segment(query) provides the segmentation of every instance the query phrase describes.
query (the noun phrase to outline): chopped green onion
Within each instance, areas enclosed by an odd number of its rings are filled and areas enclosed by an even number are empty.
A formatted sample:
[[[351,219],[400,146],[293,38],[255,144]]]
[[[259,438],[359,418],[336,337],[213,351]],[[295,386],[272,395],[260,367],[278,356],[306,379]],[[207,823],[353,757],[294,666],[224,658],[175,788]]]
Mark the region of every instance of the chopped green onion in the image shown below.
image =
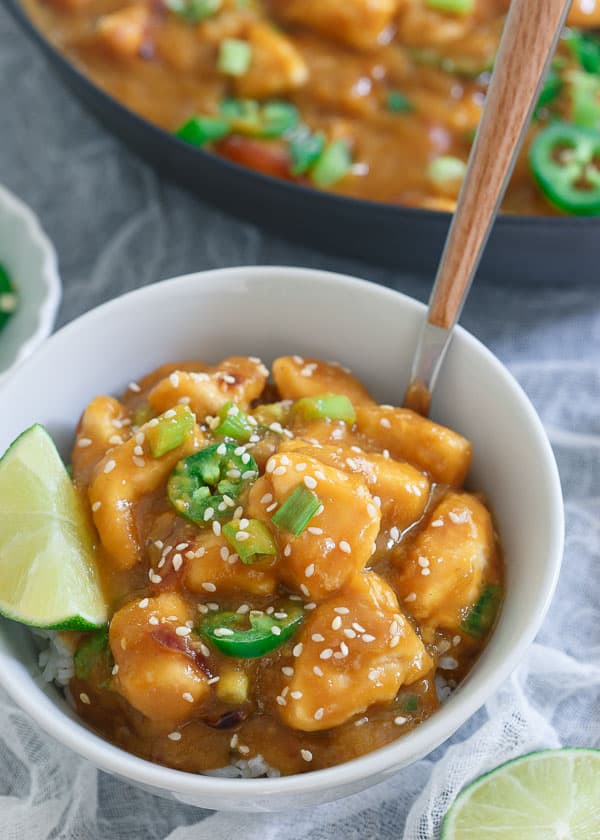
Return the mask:
[[[230,126],[228,122],[220,117],[200,116],[194,116],[179,128],[176,132],[176,136],[185,141],[195,146],[202,146],[209,142],[218,141],[227,135],[230,130]]]
[[[240,39],[230,38],[226,38],[220,43],[217,65],[218,70],[225,74],[233,76],[243,76],[249,69],[252,59],[252,47],[248,42]]]
[[[426,6],[437,11],[463,15],[469,14],[474,11],[475,4],[475,0],[426,0]]]
[[[397,113],[403,113],[411,111],[415,108],[410,100],[401,92],[394,90],[388,92],[386,99],[387,107],[390,112]]]
[[[575,125],[590,128],[600,128],[600,77],[581,71],[572,71],[567,75],[572,106],[571,120]]]
[[[227,402],[221,408],[218,415],[221,420],[221,422],[214,432],[215,436],[232,438],[240,442],[247,442],[253,433],[255,429],[250,423],[246,414],[233,402]]]
[[[293,104],[282,102],[270,102],[263,105],[261,112],[261,119],[262,123],[261,132],[261,136],[268,138],[273,138],[280,137],[294,130],[297,126],[299,122],[299,113],[297,108]]]
[[[226,98],[221,101],[220,108],[220,114],[229,122],[230,130],[234,133],[255,136],[259,133],[261,126],[261,121],[260,106],[257,101],[249,99]]]
[[[241,528],[240,520],[234,520],[228,523],[223,527],[222,532],[234,550],[239,556],[242,563],[249,564],[258,561],[264,556],[275,556],[278,551],[270,531],[266,524],[260,520],[252,519]]]
[[[296,536],[300,536],[321,506],[321,502],[315,494],[301,484],[295,488],[272,518],[272,522],[280,529],[288,531]]]
[[[311,397],[305,397],[298,400],[293,404],[292,412],[302,414],[306,419],[313,420],[323,419],[340,420],[352,425],[356,419],[356,414],[353,405],[347,396],[341,395],[326,394],[326,395]]]
[[[107,663],[111,654],[109,644],[108,629],[104,628],[94,633],[89,635],[82,641],[74,655],[73,660],[75,675],[78,679],[88,679],[94,665],[100,656],[106,657]]]
[[[6,269],[0,264],[0,332],[12,316],[16,310],[18,301],[12,281]]]
[[[575,58],[584,70],[593,74],[600,74],[600,36],[594,32],[587,32],[572,30],[566,30],[565,36],[565,40]]]
[[[165,0],[168,9],[191,23],[196,23],[214,15],[221,8],[222,0]]]
[[[322,132],[312,133],[306,129],[292,138],[289,149],[292,164],[291,171],[293,175],[299,175],[307,172],[310,168],[318,159],[323,152],[326,143],[325,136]]]
[[[327,187],[338,181],[348,174],[351,168],[352,162],[350,150],[346,141],[341,138],[331,143],[322,153],[313,167],[310,174],[312,180],[315,185],[322,188]]]
[[[151,419],[154,415],[153,409],[148,402],[144,402],[138,406],[133,415],[132,421],[134,426],[139,426],[143,425]]]
[[[274,423],[285,424],[290,413],[291,401],[286,400],[274,403],[259,405],[253,411],[253,415],[259,424],[269,427]]]
[[[157,423],[146,430],[146,437],[153,458],[160,458],[165,454],[182,445],[186,436],[195,427],[196,417],[187,405],[178,405],[160,416]]]
[[[499,585],[487,585],[477,602],[472,606],[462,622],[460,628],[466,633],[476,638],[482,638],[491,628],[494,622],[500,602],[502,589]]]
[[[427,172],[429,179],[436,185],[444,185],[449,182],[463,180],[467,167],[466,163],[457,157],[449,156],[442,156],[431,161],[428,167]]]
[[[412,713],[417,711],[418,707],[418,699],[417,695],[409,695],[405,700],[402,706],[403,711]]]

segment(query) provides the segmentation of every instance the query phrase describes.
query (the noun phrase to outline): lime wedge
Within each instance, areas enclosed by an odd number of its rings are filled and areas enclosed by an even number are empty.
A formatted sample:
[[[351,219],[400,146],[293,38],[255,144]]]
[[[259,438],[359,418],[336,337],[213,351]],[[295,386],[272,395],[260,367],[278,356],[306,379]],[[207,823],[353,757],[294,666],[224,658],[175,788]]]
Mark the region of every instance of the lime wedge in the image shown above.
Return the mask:
[[[442,840],[547,840],[598,840],[600,836],[600,750],[580,748],[566,748],[534,752],[510,761],[475,780],[461,792],[445,817],[442,828]]]
[[[34,425],[13,442],[0,461],[0,614],[28,625],[51,629],[83,630],[101,626],[107,622],[106,605],[100,587],[94,558],[93,537],[79,498],[51,438],[42,426]]]

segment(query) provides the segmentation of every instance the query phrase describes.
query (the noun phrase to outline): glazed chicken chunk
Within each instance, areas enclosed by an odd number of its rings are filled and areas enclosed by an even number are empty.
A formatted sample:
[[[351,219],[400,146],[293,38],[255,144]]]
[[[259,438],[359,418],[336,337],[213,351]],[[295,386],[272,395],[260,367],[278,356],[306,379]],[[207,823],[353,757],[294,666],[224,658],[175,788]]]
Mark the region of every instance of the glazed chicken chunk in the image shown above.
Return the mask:
[[[305,623],[295,651],[294,674],[289,683],[288,702],[279,708],[280,715],[289,726],[307,731],[323,730],[343,723],[375,703],[391,700],[402,686],[413,682],[432,668],[432,660],[409,622],[400,610],[394,591],[376,573],[363,573],[355,576],[342,591],[319,606]]]
[[[448,493],[432,512],[427,526],[417,537],[407,556],[399,561],[399,573],[395,582],[400,601],[417,621],[433,629],[442,628],[454,631],[459,628],[467,610],[474,605],[482,591],[486,578],[495,559],[496,543],[491,517],[484,505],[473,495],[465,493]]]

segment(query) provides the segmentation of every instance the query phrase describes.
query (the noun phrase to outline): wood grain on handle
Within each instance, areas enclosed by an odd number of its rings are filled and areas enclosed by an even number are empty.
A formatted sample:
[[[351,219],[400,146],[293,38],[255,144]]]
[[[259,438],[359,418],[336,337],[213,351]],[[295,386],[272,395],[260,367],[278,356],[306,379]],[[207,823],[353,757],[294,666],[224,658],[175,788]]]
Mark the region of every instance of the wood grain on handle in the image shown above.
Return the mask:
[[[498,206],[504,194],[518,151],[523,130],[537,101],[537,91],[570,6],[570,0],[512,0],[481,123],[471,155],[467,172],[430,301],[429,323],[447,329],[455,323],[484,248]]]

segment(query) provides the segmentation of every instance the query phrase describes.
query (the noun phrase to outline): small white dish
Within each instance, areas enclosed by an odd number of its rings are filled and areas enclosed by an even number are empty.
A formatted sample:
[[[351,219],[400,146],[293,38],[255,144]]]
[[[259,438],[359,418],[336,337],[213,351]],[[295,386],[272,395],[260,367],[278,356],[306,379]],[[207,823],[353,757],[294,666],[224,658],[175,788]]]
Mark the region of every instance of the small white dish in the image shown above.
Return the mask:
[[[0,619],[0,684],[29,715],[52,736],[104,770],[154,793],[206,808],[258,812],[314,806],[363,790],[435,749],[464,723],[509,676],[540,628],[556,586],[563,550],[563,510],[560,483],[553,453],[541,423],[524,392],[503,365],[475,338],[459,327],[447,355],[434,396],[431,416],[470,438],[475,448],[470,484],[486,495],[495,514],[506,559],[506,595],[499,622],[486,648],[464,682],[434,715],[397,741],[352,761],[324,770],[280,778],[232,779],[193,775],[148,762],[113,746],[85,727],[56,688],[43,682],[31,633],[26,627]],[[306,269],[245,267],[200,273],[143,288],[97,308],[63,328],[0,386],[0,453],[30,424],[42,421],[67,456],[80,412],[95,394],[123,392],[128,383],[167,360],[193,358],[213,362],[228,355],[257,354],[269,364],[277,355],[294,353],[336,360],[351,367],[380,401],[401,404],[425,306],[401,294],[354,278]]]
[[[30,208],[5,188],[0,185],[0,262],[8,272],[15,286],[18,299],[17,309],[0,334],[0,381],[10,369],[31,354],[52,331],[61,295],[61,288],[55,249],[41,227],[37,218]]]

